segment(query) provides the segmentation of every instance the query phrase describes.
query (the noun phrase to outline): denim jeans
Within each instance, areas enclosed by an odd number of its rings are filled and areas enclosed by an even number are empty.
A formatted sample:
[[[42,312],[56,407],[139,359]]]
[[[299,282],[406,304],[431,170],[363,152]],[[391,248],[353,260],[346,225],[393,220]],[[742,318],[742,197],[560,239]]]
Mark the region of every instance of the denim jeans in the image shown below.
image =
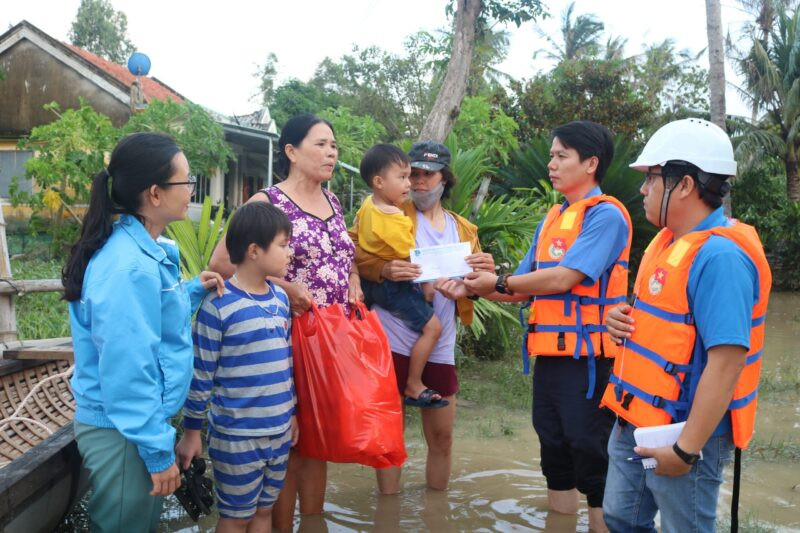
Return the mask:
[[[654,470],[645,470],[639,462],[631,462],[626,459],[633,455],[634,441],[633,432],[635,428],[628,424],[623,427],[615,423],[608,443],[609,463],[603,506],[605,523],[611,532],[618,533],[656,533],[654,519],[657,512],[661,512],[661,533],[714,532],[717,501],[725,464],[730,462],[733,445],[731,435],[710,438],[702,451],[703,459],[697,462],[687,474],[679,477],[657,476]]]

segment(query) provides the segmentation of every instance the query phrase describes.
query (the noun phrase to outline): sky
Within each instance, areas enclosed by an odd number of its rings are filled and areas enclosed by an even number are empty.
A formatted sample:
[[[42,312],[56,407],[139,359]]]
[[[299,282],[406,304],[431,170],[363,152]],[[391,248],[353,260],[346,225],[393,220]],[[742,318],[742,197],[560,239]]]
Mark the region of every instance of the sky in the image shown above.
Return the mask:
[[[278,57],[278,83],[289,78],[309,79],[320,61],[327,57],[337,58],[351,51],[354,44],[360,47],[375,45],[391,52],[402,53],[405,36],[421,30],[433,31],[448,26],[445,9],[448,0],[259,0],[229,0],[212,2],[205,0],[110,0],[113,6],[127,15],[129,37],[138,49],[150,57],[152,65],[150,74],[196,103],[226,114],[245,114],[258,109],[256,72],[271,51]],[[697,0],[575,0],[575,14],[593,13],[605,24],[607,34],[627,38],[626,56],[641,52],[644,44],[674,38],[677,48],[697,53],[706,47],[705,1]],[[24,19],[57,39],[68,42],[68,33],[81,0],[4,0],[0,14],[0,33]],[[534,52],[549,46],[534,30],[534,23],[528,22],[517,29],[512,23],[509,55],[498,69],[518,79],[530,77],[553,66],[544,58],[533,59]],[[722,0],[723,33],[736,33],[746,19],[735,0]],[[543,0],[551,16],[537,23],[550,35],[557,37],[561,15],[568,0]],[[728,113],[749,115],[749,111],[730,87],[726,94]],[[730,64],[726,66],[726,80],[735,82],[735,73]],[[699,61],[707,68],[707,54]]]

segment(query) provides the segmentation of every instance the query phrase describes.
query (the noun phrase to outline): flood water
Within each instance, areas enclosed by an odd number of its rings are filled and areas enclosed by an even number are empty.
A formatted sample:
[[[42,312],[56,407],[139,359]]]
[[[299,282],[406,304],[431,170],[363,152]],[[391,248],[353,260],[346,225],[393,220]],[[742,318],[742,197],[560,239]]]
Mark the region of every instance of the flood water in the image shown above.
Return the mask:
[[[584,509],[577,517],[547,514],[545,481],[539,467],[538,443],[529,421],[529,413],[520,411],[502,413],[511,435],[485,436],[464,425],[477,424],[484,415],[479,407],[459,401],[450,489],[446,493],[424,489],[424,468],[425,450],[418,425],[410,425],[406,433],[409,458],[404,471],[404,491],[398,496],[379,496],[376,491],[374,470],[356,465],[330,465],[325,515],[296,521],[295,532],[348,532],[373,531],[386,532],[429,531],[435,532],[486,531],[516,532],[521,531],[586,532],[588,523]],[[800,332],[800,294],[773,294],[769,309],[762,386],[758,412],[757,433],[750,450],[744,452],[739,518],[741,531],[800,531],[800,369],[800,360],[795,356]],[[207,517],[195,525],[171,500],[163,516],[164,530],[172,532],[213,531],[216,517]],[[729,514],[732,467],[728,467],[718,514],[723,521]]]

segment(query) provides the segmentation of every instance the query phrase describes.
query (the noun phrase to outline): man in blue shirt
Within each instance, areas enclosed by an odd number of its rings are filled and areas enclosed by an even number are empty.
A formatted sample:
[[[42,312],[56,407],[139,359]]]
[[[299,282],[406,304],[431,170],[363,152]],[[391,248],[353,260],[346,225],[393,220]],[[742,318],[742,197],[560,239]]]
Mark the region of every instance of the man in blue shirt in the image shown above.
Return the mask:
[[[613,420],[613,414],[597,407],[610,372],[613,354],[605,352],[601,336],[603,305],[602,298],[611,284],[620,292],[617,302],[623,300],[627,286],[627,259],[632,231],[626,210],[617,200],[602,195],[599,185],[613,157],[613,137],[605,127],[588,121],[576,121],[554,129],[548,169],[553,188],[565,195],[566,201],[553,209],[538,226],[530,249],[512,276],[487,273],[470,273],[463,283],[472,293],[503,301],[537,300],[532,306],[531,339],[539,335],[542,341],[528,341],[536,356],[533,379],[533,424],[540,441],[542,469],[547,481],[549,509],[566,514],[577,514],[580,492],[587,496],[591,531],[606,531],[602,515],[602,504],[607,466],[606,446]],[[578,304],[583,293],[594,295],[592,305]],[[553,333],[534,333],[552,327]],[[586,318],[593,313],[595,324]]]
[[[754,229],[726,219],[720,206],[736,168],[731,142],[722,129],[701,119],[686,119],[667,124],[654,134],[632,167],[647,174],[640,190],[649,222],[664,228],[653,240],[640,265],[634,306],[621,305],[608,312],[607,331],[617,341],[625,340],[625,349],[618,360],[602,403],[620,415],[609,442],[609,468],[604,501],[604,517],[611,531],[655,531],[654,516],[660,509],[662,532],[714,531],[717,499],[724,466],[734,445],[745,447],[752,433],[754,403],[763,330],[763,319],[772,278]],[[686,422],[675,444],[651,449],[636,446],[632,426],[663,425],[663,411],[672,422]],[[649,363],[662,356],[668,361],[687,361],[672,375],[682,383],[674,399],[658,388],[660,367]],[[640,463],[629,459],[635,453],[658,460],[656,470],[645,470]],[[666,310],[688,309],[687,320],[675,320]],[[740,390],[748,381],[753,393],[738,400]],[[685,342],[674,332],[689,332]]]

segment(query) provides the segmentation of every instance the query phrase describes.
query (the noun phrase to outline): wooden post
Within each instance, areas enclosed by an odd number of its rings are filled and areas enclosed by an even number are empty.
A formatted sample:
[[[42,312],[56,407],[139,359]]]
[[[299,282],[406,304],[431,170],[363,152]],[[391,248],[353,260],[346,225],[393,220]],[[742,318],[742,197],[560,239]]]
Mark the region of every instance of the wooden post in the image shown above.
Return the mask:
[[[13,341],[17,340],[17,330],[14,298],[15,294],[0,294],[0,342]],[[10,280],[12,277],[6,234],[6,226],[1,204],[0,207],[0,285],[4,285],[3,280]]]

